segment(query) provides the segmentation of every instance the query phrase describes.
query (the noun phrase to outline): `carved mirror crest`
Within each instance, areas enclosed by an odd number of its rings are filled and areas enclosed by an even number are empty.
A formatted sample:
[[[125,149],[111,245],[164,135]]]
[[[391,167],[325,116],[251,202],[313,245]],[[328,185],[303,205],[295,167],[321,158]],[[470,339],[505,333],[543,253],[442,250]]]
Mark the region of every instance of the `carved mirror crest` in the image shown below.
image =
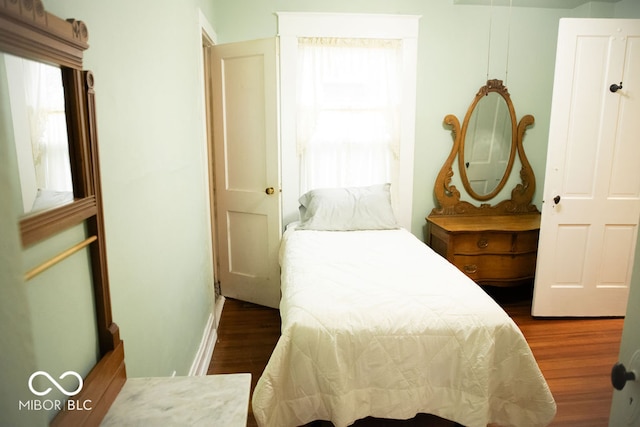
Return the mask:
[[[432,215],[485,215],[508,214],[538,212],[536,206],[531,204],[535,188],[535,176],[523,149],[523,138],[526,128],[535,123],[532,115],[524,115],[518,123],[514,108],[508,91],[501,80],[489,80],[479,90],[466,113],[462,126],[455,115],[446,115],[444,123],[452,128],[453,145],[449,155],[436,179],[435,194],[438,204],[432,211]],[[485,203],[495,199],[505,187],[518,160],[520,164],[520,181],[511,192],[511,198],[499,201],[495,204]],[[478,205],[461,199],[461,193],[451,180],[455,175],[457,166],[457,173],[467,195],[472,199],[482,203]]]

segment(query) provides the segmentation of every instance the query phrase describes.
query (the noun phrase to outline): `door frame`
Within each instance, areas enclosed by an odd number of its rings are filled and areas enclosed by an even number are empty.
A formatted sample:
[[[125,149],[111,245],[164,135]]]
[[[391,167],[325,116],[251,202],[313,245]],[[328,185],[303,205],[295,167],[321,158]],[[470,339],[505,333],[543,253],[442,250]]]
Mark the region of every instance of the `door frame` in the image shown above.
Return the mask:
[[[212,281],[211,285],[213,312],[213,329],[217,330],[220,321],[224,299],[220,293],[218,275],[219,268],[218,245],[216,226],[216,202],[213,135],[213,120],[211,82],[212,71],[209,59],[211,55],[210,49],[217,43],[217,34],[203,13],[199,10],[199,28],[200,62],[202,95],[201,102],[203,113],[203,133],[204,137],[203,148],[203,167],[206,172],[205,196],[209,207],[207,226],[209,230],[210,238],[208,250],[212,260]]]

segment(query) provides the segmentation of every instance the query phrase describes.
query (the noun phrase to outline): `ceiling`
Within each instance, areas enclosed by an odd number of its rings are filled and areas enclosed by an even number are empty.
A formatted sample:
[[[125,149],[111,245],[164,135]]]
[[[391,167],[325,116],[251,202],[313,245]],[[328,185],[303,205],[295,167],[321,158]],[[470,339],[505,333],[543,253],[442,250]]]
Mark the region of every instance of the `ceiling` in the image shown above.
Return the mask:
[[[507,6],[511,3],[513,7],[551,8],[564,9],[572,9],[582,5],[594,1],[592,0],[453,0],[453,4],[470,5],[484,5]],[[600,2],[611,3],[615,3],[621,0],[597,0]]]

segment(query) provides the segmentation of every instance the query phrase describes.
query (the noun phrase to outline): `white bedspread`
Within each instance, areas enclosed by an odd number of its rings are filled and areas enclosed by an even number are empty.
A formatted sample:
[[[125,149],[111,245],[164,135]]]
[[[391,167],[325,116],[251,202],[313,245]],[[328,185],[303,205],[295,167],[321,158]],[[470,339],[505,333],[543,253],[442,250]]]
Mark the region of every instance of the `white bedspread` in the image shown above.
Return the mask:
[[[339,232],[288,230],[283,238],[280,256],[282,271],[282,334],[263,374],[259,380],[252,399],[253,412],[260,426],[281,427],[302,425],[313,420],[330,420],[338,427],[350,425],[356,420],[368,416],[398,419],[412,418],[418,413],[431,413],[469,427],[485,427],[489,422],[504,426],[545,426],[555,417],[556,404],[523,335],[507,314],[470,279],[405,230]]]

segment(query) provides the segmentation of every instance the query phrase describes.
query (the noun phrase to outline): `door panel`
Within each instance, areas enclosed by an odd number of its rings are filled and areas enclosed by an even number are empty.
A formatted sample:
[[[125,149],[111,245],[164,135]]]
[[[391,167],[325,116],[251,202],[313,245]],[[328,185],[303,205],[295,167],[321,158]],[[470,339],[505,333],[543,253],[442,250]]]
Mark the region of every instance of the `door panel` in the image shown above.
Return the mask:
[[[541,223],[540,239],[532,313],[537,316],[622,316],[625,312],[640,212],[640,169],[635,164],[640,156],[640,148],[637,143],[639,108],[637,94],[640,89],[638,50],[639,21],[630,20],[580,19],[562,19],[560,25]],[[622,82],[623,89],[611,91],[610,86]]]
[[[276,39],[267,39],[213,46],[213,92],[214,138],[217,227],[219,239],[219,277],[222,295],[276,308],[279,303],[280,291],[279,268],[277,256],[281,233],[279,165]],[[275,189],[270,195],[266,189],[271,187]]]
[[[553,265],[554,281],[556,287],[581,287],[583,282],[585,261],[587,255],[585,250],[588,246],[590,231],[589,225],[570,224],[558,226],[557,233],[557,237],[555,250],[558,255],[557,262]]]
[[[264,75],[264,57],[260,54],[255,54],[250,56],[228,57],[224,59],[223,68],[224,77],[223,86],[225,123],[225,148],[226,187],[231,190],[252,191],[262,191],[268,179],[266,173],[267,166],[265,162],[266,155],[265,102],[264,98],[267,90]],[[244,167],[233,167],[240,164]]]
[[[632,87],[633,91],[629,92],[629,86],[623,83],[622,96],[619,100],[620,104],[619,114],[620,118],[615,140],[617,144],[614,152],[614,163],[611,184],[610,195],[616,197],[626,197],[637,198],[640,193],[640,176],[637,172],[640,155],[640,145],[637,138],[640,134],[640,103],[638,99],[640,88]],[[627,53],[625,59],[624,77],[640,75],[640,36],[627,38]]]
[[[267,244],[268,240],[268,216],[261,214],[256,214],[244,212],[227,212],[228,217],[227,222],[229,230],[229,268],[231,273],[248,277],[264,277],[268,276],[268,259],[262,255],[268,250]]]
[[[625,225],[606,225],[604,233],[604,241],[602,247],[602,274],[598,283],[598,287],[602,288],[611,287],[616,287],[625,288],[630,282],[630,272],[628,268],[632,264],[635,241],[637,232],[636,227]]]

